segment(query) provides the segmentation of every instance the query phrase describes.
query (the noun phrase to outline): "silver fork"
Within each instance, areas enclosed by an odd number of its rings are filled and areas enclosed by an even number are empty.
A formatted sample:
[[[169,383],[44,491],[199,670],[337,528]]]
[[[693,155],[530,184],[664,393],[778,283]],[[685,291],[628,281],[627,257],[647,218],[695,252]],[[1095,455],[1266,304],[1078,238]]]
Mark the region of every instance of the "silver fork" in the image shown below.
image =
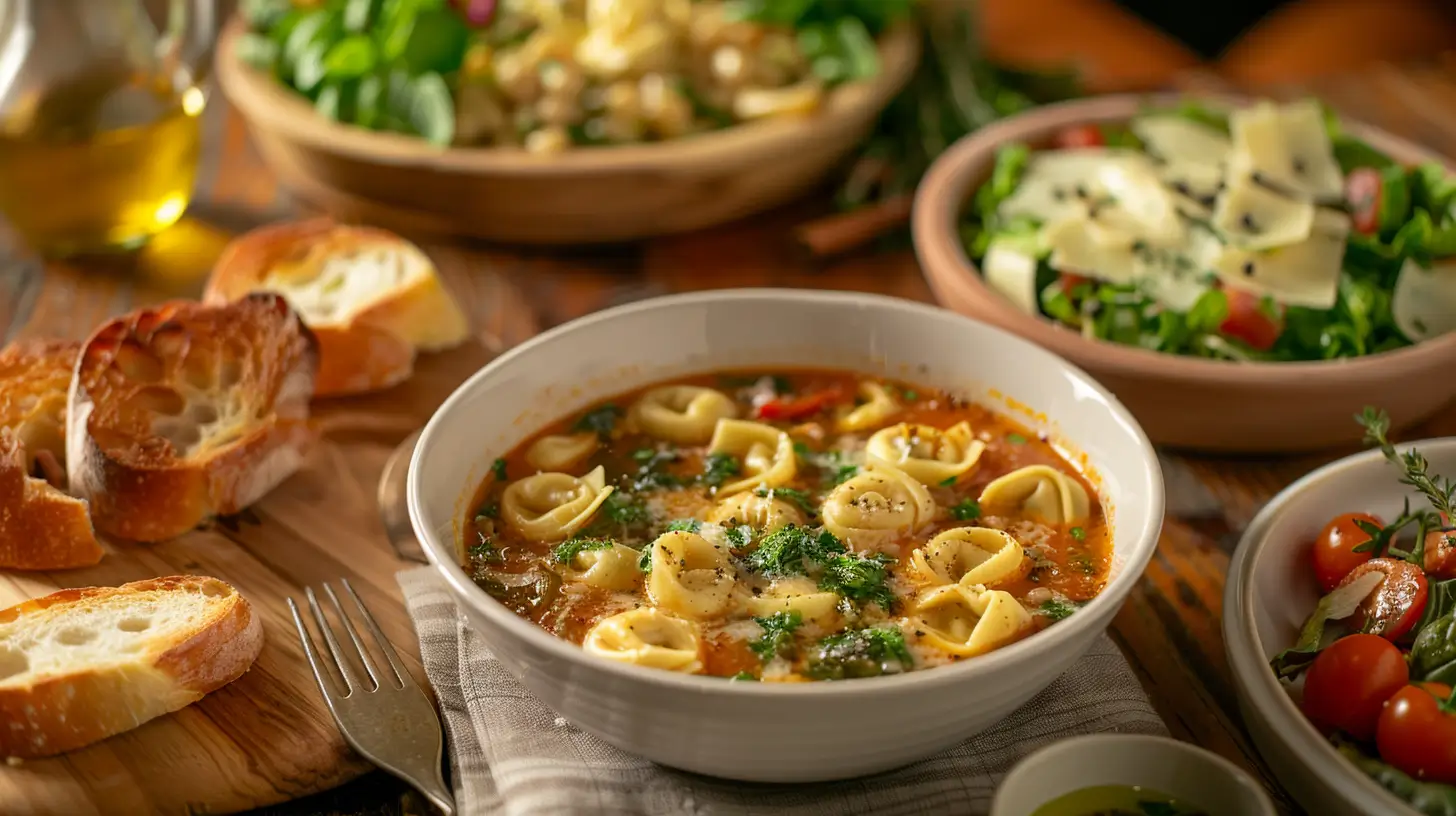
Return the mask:
[[[449,816],[455,813],[453,798],[442,777],[443,735],[440,720],[432,703],[401,664],[397,654],[347,579],[342,580],[343,587],[388,663],[388,670],[381,673],[329,583],[322,586],[355,649],[355,656],[368,675],[367,682],[343,652],[312,587],[306,588],[307,602],[333,661],[326,660],[316,647],[293,598],[287,600],[305,652],[325,700],[345,740],[359,753],[376,765],[408,783]]]

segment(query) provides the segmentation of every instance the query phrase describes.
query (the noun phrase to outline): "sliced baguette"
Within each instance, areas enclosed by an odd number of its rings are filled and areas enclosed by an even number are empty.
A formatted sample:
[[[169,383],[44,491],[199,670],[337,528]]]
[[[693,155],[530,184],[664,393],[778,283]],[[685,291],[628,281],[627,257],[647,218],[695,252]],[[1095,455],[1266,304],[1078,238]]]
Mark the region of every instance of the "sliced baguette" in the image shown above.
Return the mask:
[[[0,611],[0,756],[27,758],[51,756],[121,733],[192,703],[243,675],[256,659],[263,645],[262,626],[248,603],[232,586],[211,577],[177,576],[141,581],[113,587],[62,590]]]
[[[86,503],[64,493],[46,481],[28,476],[24,452],[19,440],[9,429],[0,428],[0,568],[31,570],[67,569],[92,565],[100,561],[104,553],[96,538]]]
[[[81,344],[73,341],[27,340],[14,343],[0,350],[0,428],[8,428],[15,434],[26,455],[25,471],[32,473],[37,455],[45,452],[64,465],[66,399],[68,389]]]
[[[220,307],[180,301],[136,312],[102,325],[84,345],[68,397],[67,462],[71,491],[90,503],[94,524],[105,533],[136,541],[157,541],[185,533],[213,515],[233,514],[257,500],[299,468],[316,433],[307,420],[317,363],[317,344],[280,295],[256,294]]]
[[[22,341],[0,350],[0,568],[36,570],[65,569],[93,565],[103,557],[103,551],[96,538],[85,503],[62,493],[65,414],[67,392],[80,343],[55,341]],[[31,477],[39,470],[57,483]]]
[[[319,339],[321,355],[316,393],[321,396],[366,392],[392,386],[411,376],[416,351],[435,351],[459,345],[468,337],[468,324],[459,306],[442,283],[432,262],[417,246],[389,231],[342,225],[326,218],[275,225],[252,231],[231,243],[214,269],[203,297],[207,303],[229,302],[256,290],[282,293]]]

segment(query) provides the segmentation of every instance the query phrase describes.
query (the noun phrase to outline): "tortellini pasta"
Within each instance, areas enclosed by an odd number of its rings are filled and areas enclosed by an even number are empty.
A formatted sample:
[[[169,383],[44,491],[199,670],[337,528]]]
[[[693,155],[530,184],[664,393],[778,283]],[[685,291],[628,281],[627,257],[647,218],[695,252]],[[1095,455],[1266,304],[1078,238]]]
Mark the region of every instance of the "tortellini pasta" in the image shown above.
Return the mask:
[[[614,661],[684,673],[699,673],[703,667],[700,657],[701,638],[696,624],[657,609],[646,607],[620,613],[601,620],[588,633],[582,645],[589,652]]]
[[[786,486],[796,476],[797,462],[792,440],[788,434],[767,424],[735,419],[723,419],[718,421],[709,446],[709,452],[731,455],[740,461],[740,478],[723,484],[719,489],[720,496],[759,488]]]
[[[983,509],[991,513],[1008,511],[1017,512],[1037,521],[1054,524],[1076,524],[1085,521],[1091,512],[1089,495],[1079,481],[1051,467],[1044,465],[1034,465],[1021,468],[994,480],[983,489],[979,501]]]
[[[929,589],[918,597],[912,622],[915,630],[922,640],[951,654],[968,657],[984,654],[1014,641],[1030,630],[1032,623],[1031,616],[1015,598],[1007,592],[953,584]]]
[[[579,477],[557,472],[539,474],[521,479],[509,485],[502,494],[500,504],[501,516],[511,528],[527,539],[538,542],[551,542],[564,540],[589,523],[596,511],[614,490],[605,484],[605,472],[601,466],[584,476]]]
[[[985,444],[977,439],[968,422],[963,421],[944,431],[927,425],[902,423],[881,430],[872,435],[867,446],[867,453],[889,462],[926,485],[942,485],[966,475],[974,470],[985,448]]]
[[[815,624],[825,629],[833,629],[839,620],[838,606],[840,599],[836,592],[821,590],[812,579],[801,577],[775,580],[766,592],[749,600],[746,605],[753,616],[764,617],[783,612],[798,611],[804,624]]]
[[[688,385],[672,385],[650,389],[632,406],[630,414],[637,427],[649,436],[683,445],[699,445],[707,442],[712,438],[719,420],[734,417],[737,412],[735,403],[726,395],[710,388]]]
[[[707,618],[724,612],[730,604],[737,579],[728,548],[723,545],[715,545],[699,534],[683,531],[672,531],[659,536],[651,546],[648,592],[653,603],[660,608],[692,618]]]
[[[573,556],[567,566],[572,571],[571,578],[599,588],[614,591],[626,591],[634,588],[641,574],[638,568],[639,552],[617,542],[607,548],[582,550]]]
[[[926,487],[903,471],[884,461],[871,457],[864,470],[833,490],[826,499],[821,510],[824,526],[838,538],[859,549],[878,549],[933,520],[936,506]]]
[[[883,384],[865,380],[858,385],[858,394],[863,402],[838,420],[837,426],[840,431],[851,432],[866,430],[880,426],[887,422],[901,411],[901,405]]]
[[[794,505],[770,495],[761,496],[754,492],[740,492],[718,502],[710,512],[707,521],[722,525],[744,525],[755,530],[771,532],[789,525],[804,525],[804,514]]]
[[[527,450],[525,458],[529,465],[539,471],[550,472],[561,472],[568,471],[597,451],[600,444],[599,436],[595,433],[588,432],[568,435],[550,435],[537,439]]]
[[[933,585],[994,586],[1024,577],[1032,564],[1026,556],[1020,543],[1007,533],[996,529],[976,527],[960,527],[942,532],[911,554],[911,570],[920,581]]]

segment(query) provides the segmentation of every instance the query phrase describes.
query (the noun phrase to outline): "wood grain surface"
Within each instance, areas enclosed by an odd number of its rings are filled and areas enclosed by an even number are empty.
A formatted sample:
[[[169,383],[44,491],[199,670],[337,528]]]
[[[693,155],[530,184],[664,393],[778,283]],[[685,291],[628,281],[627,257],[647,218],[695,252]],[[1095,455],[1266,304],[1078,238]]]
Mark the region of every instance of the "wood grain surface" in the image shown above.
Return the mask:
[[[318,406],[329,432],[309,466],[244,518],[156,546],[120,546],[96,569],[64,573],[0,574],[0,603],[46,592],[55,586],[120,581],[179,571],[213,573],[236,583],[263,612],[269,642],[256,668],[236,684],[175,715],[66,758],[0,769],[0,810],[6,813],[201,812],[270,805],[335,786],[369,770],[345,749],[325,713],[285,615],[284,598],[303,585],[350,575],[418,674],[414,640],[391,574],[402,566],[387,545],[373,504],[374,482],[394,443],[422,421],[446,391],[487,358],[483,348],[509,346],[551,326],[611,305],[673,292],[720,287],[771,286],[848,289],[930,300],[909,247],[885,249],[815,262],[789,239],[794,226],[827,210],[827,195],[721,228],[638,244],[552,252],[463,243],[424,242],[473,320],[482,346],[422,361],[416,380],[387,393]],[[1311,456],[1277,459],[1232,459],[1163,454],[1169,496],[1168,517],[1157,555],[1114,625],[1114,635],[1174,735],[1215,750],[1258,775],[1290,813],[1295,809],[1260,761],[1240,723],[1218,625],[1225,574],[1240,532],[1261,505],[1293,479],[1349,450],[1334,450]],[[212,100],[198,199],[184,222],[125,263],[33,266],[13,251],[0,268],[0,336],[79,336],[108,315],[167,297],[196,295],[211,262],[231,233],[296,213],[248,142],[241,122]],[[1382,68],[1275,93],[1317,93],[1346,113],[1456,155],[1456,66],[1455,60],[1416,68]],[[376,772],[339,790],[264,810],[272,814],[420,812],[398,784]],[[1407,436],[1456,435],[1456,406]]]

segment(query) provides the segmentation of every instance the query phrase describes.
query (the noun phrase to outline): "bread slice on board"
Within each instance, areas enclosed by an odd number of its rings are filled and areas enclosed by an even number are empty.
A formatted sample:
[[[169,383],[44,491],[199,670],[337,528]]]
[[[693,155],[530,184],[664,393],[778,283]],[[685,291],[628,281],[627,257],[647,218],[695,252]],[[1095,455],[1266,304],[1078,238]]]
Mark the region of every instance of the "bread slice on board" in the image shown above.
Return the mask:
[[[388,231],[337,224],[328,218],[274,225],[249,232],[231,243],[213,270],[203,299],[210,303],[228,302],[256,290],[282,293],[320,340],[321,360],[316,393],[321,396],[356,393],[386,388],[410,377],[416,351],[435,351],[459,345],[468,337],[468,324],[459,306],[442,283],[432,262],[416,245]]]
[[[59,488],[64,482],[64,437],[67,391],[80,346],[78,342],[33,340],[17,342],[0,350],[0,568],[47,570],[95,565],[104,554],[96,539],[85,503],[63,493]],[[54,483],[33,476],[38,474],[53,479]]]
[[[316,433],[307,420],[317,364],[316,341],[280,295],[258,293],[219,307],[179,301],[139,311],[103,324],[84,345],[71,386],[67,430],[67,464],[71,492],[89,502],[94,523],[104,533],[135,541],[158,541],[189,531],[211,516],[235,513],[260,498],[299,468]]]
[[[246,600],[229,584],[210,577],[180,576],[151,579],[113,587],[62,590],[0,611],[0,757],[36,758],[69,751],[128,730],[192,703],[243,675],[256,659],[263,645],[262,626]]]

